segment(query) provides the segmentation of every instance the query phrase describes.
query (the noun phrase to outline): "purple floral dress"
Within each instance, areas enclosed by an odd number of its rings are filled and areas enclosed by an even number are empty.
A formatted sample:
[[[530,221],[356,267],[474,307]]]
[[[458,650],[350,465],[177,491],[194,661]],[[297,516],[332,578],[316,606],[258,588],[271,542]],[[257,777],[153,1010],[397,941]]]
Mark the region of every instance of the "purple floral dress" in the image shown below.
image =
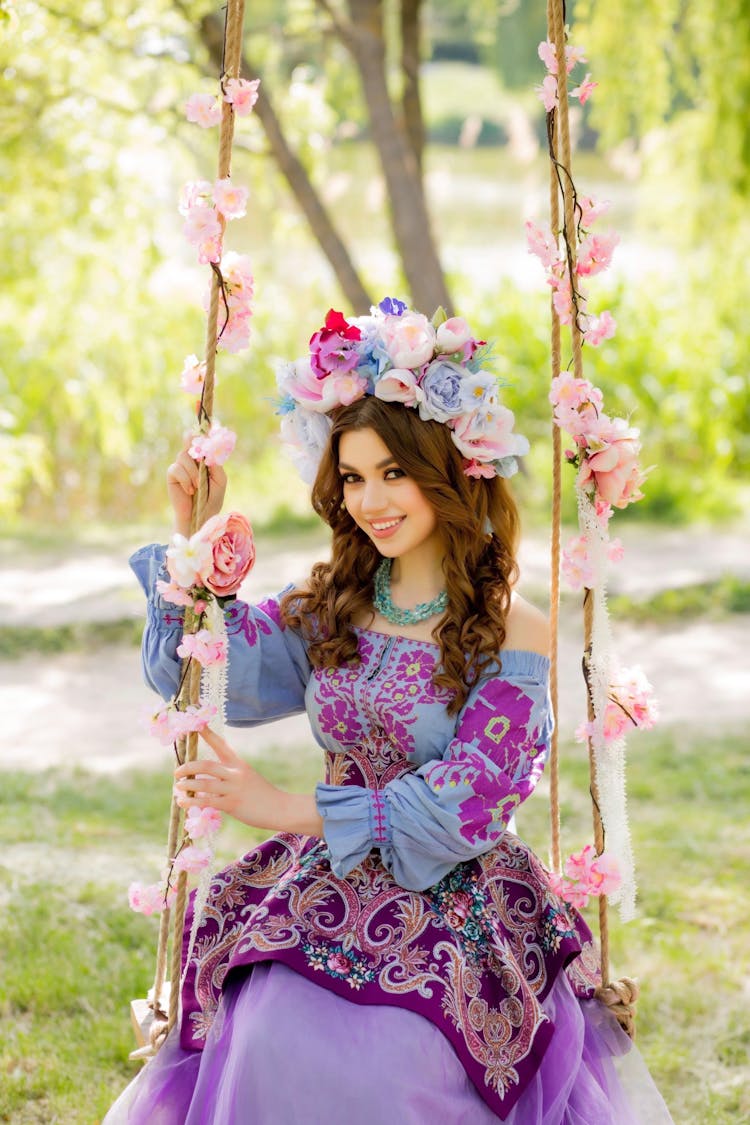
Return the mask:
[[[434,644],[358,629],[358,658],[338,668],[311,669],[301,636],[281,626],[276,598],[254,607],[236,600],[225,609],[230,642],[228,720],[235,725],[254,725],[305,709],[326,761],[326,782],[317,786],[316,801],[324,823],[324,838],[277,834],[216,875],[183,982],[181,1049],[202,1050],[226,988],[261,962],[280,962],[301,976],[355,1004],[395,1006],[424,1016],[448,1039],[480,1097],[498,1117],[505,1118],[536,1073],[555,1029],[543,1003],[563,970],[578,998],[590,998],[597,981],[596,957],[589,930],[579,915],[551,892],[545,868],[525,844],[505,827],[516,808],[532,791],[543,770],[552,723],[547,692],[548,660],[524,650],[502,652],[502,671],[483,676],[456,717],[447,713],[448,694],[431,682],[440,649]],[[153,593],[163,560],[163,548],[149,547],[130,560],[151,600],[143,650],[146,678],[165,698],[173,694],[179,666],[175,651],[181,632],[181,614]]]

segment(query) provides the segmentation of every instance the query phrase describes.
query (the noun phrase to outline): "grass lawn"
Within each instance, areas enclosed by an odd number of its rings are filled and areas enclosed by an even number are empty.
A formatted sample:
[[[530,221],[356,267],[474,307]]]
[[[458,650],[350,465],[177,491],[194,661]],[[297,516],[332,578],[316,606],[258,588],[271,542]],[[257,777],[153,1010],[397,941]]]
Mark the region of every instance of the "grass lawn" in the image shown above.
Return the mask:
[[[0,1122],[73,1124],[97,1122],[134,1071],[126,1056],[134,1045],[128,1017],[129,999],[144,995],[152,976],[156,936],[155,920],[133,915],[126,905],[126,886],[132,878],[152,881],[161,865],[171,778],[147,773],[118,778],[4,773],[0,800],[0,960]],[[630,809],[640,876],[639,919],[624,928],[613,918],[613,971],[640,977],[639,1045],[679,1125],[734,1125],[750,1116],[747,963],[747,890],[750,873],[750,773],[743,739],[727,736],[708,739],[673,731],[631,741]],[[564,748],[563,847],[570,852],[586,842],[590,817],[586,796],[586,769],[579,748]],[[309,789],[318,776],[318,755],[307,750],[269,756],[259,764],[269,777],[290,788]],[[544,857],[547,851],[546,801],[537,795],[522,812],[520,831]],[[221,857],[237,855],[259,836],[229,823],[221,834]]]

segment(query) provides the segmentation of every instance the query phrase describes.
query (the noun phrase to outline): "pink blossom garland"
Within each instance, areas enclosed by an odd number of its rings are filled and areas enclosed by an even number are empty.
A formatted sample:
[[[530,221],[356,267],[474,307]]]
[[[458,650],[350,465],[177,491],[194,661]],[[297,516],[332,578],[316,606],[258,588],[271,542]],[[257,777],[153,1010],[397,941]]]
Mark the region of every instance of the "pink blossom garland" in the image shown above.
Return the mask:
[[[207,466],[222,465],[227,461],[236,444],[236,433],[214,421],[208,434],[200,433],[194,436],[188,451],[190,456],[197,461],[204,460]]]
[[[575,468],[580,532],[562,551],[561,572],[574,589],[586,588],[592,610],[586,678],[594,719],[578,726],[577,737],[589,740],[596,769],[598,806],[609,852],[597,857],[591,845],[566,861],[564,874],[551,876],[552,886],[570,903],[581,908],[595,894],[613,895],[624,921],[633,916],[635,905],[635,877],[626,808],[624,734],[635,726],[647,730],[656,720],[657,713],[649,685],[639,668],[612,673],[611,636],[606,600],[606,565],[624,557],[620,539],[610,540],[609,523],[614,511],[639,500],[646,473],[639,467],[640,436],[627,419],[606,414],[602,392],[588,380],[562,370],[552,382],[550,396],[555,424],[570,435],[573,445],[564,451],[565,460]],[[609,269],[619,237],[613,232],[592,230],[610,204],[576,192],[566,168],[566,187],[573,195],[575,245],[569,245],[567,230],[548,230],[526,222],[528,249],[542,263],[559,323],[578,327],[584,344],[595,348],[614,336],[617,326],[610,311],[590,312],[583,282]],[[551,118],[559,111],[557,81],[559,62],[555,45],[545,40],[537,52],[548,72],[536,91]],[[585,106],[598,85],[589,72],[568,94]],[[587,60],[582,49],[565,46],[566,73]]]
[[[175,534],[166,556],[169,581],[157,580],[157,593],[171,604],[193,608],[201,621],[205,615],[212,627],[184,634],[176,653],[208,670],[202,678],[201,702],[180,709],[175,696],[150,717],[150,732],[165,746],[192,732],[203,730],[218,714],[219,708],[205,699],[215,697],[217,682],[221,688],[227,656],[226,632],[216,599],[233,594],[256,560],[252,530],[244,516],[232,512],[210,519],[191,537]],[[180,192],[178,210],[184,219],[183,232],[189,243],[196,247],[200,264],[210,264],[221,281],[217,346],[234,353],[248,346],[254,282],[248,257],[223,250],[224,222],[245,216],[249,191],[226,177],[211,183],[205,180],[188,181]],[[213,856],[211,837],[221,824],[221,815],[215,808],[189,809],[185,819],[185,837],[163,881],[149,885],[133,882],[127,896],[132,909],[148,916],[172,905],[176,891],[171,881],[174,873],[202,873],[205,882]],[[249,115],[258,98],[259,80],[228,79],[222,87],[222,99],[206,94],[193,94],[184,105],[187,120],[205,129],[221,123],[223,99],[238,117]],[[209,433],[195,432],[188,452],[209,466],[224,464],[236,444],[236,434],[213,421]],[[185,359],[180,377],[181,389],[202,399],[207,365],[192,354]]]
[[[582,909],[588,904],[589,898],[612,894],[620,887],[621,879],[616,858],[605,851],[598,856],[592,844],[588,844],[578,853],[574,853],[567,858],[564,865],[564,874],[550,873],[549,878],[550,885],[554,893],[577,909]]]
[[[608,745],[620,739],[631,729],[650,730],[658,723],[659,713],[652,686],[639,666],[634,666],[629,668],[621,668],[611,682],[608,699],[604,714],[603,729],[604,742]],[[584,722],[576,729],[575,736],[577,741],[584,741],[595,735],[595,723]]]

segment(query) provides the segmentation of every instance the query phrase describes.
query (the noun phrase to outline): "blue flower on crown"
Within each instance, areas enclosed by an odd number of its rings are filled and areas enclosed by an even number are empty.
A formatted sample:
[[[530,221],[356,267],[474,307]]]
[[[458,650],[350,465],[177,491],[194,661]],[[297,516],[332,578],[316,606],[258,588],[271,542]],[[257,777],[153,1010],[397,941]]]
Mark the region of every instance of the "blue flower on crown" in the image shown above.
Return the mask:
[[[401,316],[406,311],[407,307],[406,303],[395,298],[387,297],[380,301],[378,307],[384,314],[389,315]]]
[[[392,366],[388,353],[376,329],[372,328],[368,331],[365,327],[362,337],[357,347],[360,357],[357,367],[358,373],[368,378],[372,388],[386,369]]]

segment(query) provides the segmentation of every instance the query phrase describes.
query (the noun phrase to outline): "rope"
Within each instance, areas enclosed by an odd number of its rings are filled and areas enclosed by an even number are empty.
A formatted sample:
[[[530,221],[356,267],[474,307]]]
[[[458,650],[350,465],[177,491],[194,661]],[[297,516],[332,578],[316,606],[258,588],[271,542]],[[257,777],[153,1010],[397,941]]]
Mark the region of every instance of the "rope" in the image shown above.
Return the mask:
[[[572,177],[566,57],[565,16],[565,0],[547,0],[548,39],[554,45],[557,61],[557,109],[548,114],[548,137],[550,157],[550,211],[553,236],[559,235],[559,195],[563,200],[564,237],[574,312],[571,324],[571,337],[573,368],[576,378],[583,378],[582,335],[579,321],[578,294],[575,287],[577,235],[575,188]],[[610,983],[609,933],[607,896],[599,896],[599,926],[602,986],[597,990],[597,997],[608,1006],[631,1039],[635,1037],[635,1003],[638,991],[637,986],[629,977]],[[553,426],[553,503],[552,524],[550,618],[553,636],[552,645],[551,693],[555,710],[557,706],[557,638],[559,607],[561,442],[558,427]],[[559,759],[555,734],[552,746],[550,808],[553,868],[560,870]],[[588,743],[590,787],[592,806],[594,843],[598,855],[604,850],[604,834],[599,808],[599,795],[593,746],[591,738]],[[594,602],[591,591],[587,590],[584,600],[584,677],[588,685],[588,665],[592,642]],[[552,306],[551,359],[553,378],[560,373],[560,322]],[[591,692],[587,690],[588,720],[593,722],[594,716]]]
[[[187,900],[187,873],[183,871],[178,874],[175,899],[171,911],[164,909],[160,923],[153,994],[149,1004],[155,1014],[150,1033],[152,1049],[158,1050],[177,1021],[179,1012],[182,940]],[[213,412],[217,342],[221,331],[218,324],[220,299],[223,295],[223,281],[220,268],[214,265],[208,306],[205,355],[206,370],[199,410],[200,432],[209,432]],[[239,77],[242,46],[245,0],[228,0],[226,11],[222,71],[220,78],[222,89],[226,80]],[[217,178],[224,179],[230,175],[231,157],[234,128],[234,112],[231,104],[222,100]],[[202,524],[209,493],[209,475],[204,461],[199,462],[199,484],[193,503],[191,518],[191,532],[195,532]],[[201,667],[194,660],[188,677],[183,677],[180,704],[200,703]],[[182,821],[182,810],[172,797],[167,849],[169,863],[176,854]],[[177,746],[180,762],[196,760],[198,750],[198,735],[193,731]],[[165,977],[170,929],[172,937],[169,1008],[168,1017],[160,1004]],[[188,608],[185,620],[185,632],[194,632],[199,618]],[[218,215],[223,237],[225,225],[223,215]]]
[[[558,655],[560,579],[561,499],[561,438],[559,427],[552,423],[552,508],[550,573],[551,577],[550,592],[550,690],[552,710],[556,720],[552,735],[550,757],[550,802],[551,858],[553,870],[559,873],[561,865],[559,787],[558,684]],[[550,154],[550,221],[553,238],[557,238],[559,226],[559,191],[555,164],[557,144],[553,117],[550,117],[550,130],[548,138]],[[550,300],[551,320],[551,375],[553,379],[559,374],[561,362],[561,333],[559,317],[555,309],[551,294]],[[552,0],[548,0],[547,9],[548,26],[552,20]]]

